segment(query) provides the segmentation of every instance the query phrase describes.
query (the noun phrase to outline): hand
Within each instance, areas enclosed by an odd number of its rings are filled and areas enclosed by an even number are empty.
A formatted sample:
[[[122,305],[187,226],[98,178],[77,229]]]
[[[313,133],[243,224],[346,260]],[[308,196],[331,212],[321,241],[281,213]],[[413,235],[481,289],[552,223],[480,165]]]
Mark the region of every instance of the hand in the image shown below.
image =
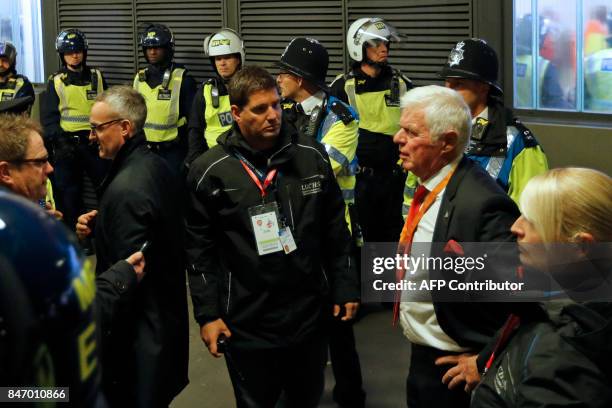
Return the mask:
[[[127,262],[133,266],[138,282],[140,282],[145,275],[145,258],[143,252],[137,251],[126,259]]]
[[[342,321],[346,321],[351,320],[355,317],[359,308],[359,302],[348,302],[344,304],[345,310],[345,314],[341,318]],[[334,305],[333,310],[333,316],[338,317],[341,311],[341,305]]]
[[[217,358],[221,357],[223,355],[217,352],[217,340],[220,334],[224,334],[228,340],[231,336],[231,332],[223,321],[223,320],[219,318],[202,326],[200,331],[201,337],[203,341],[207,346],[210,354]]]
[[[78,220],[76,226],[76,232],[78,239],[82,240],[89,236],[92,232],[89,223],[97,216],[98,210],[93,210],[89,212],[78,217]]]
[[[472,391],[480,381],[481,378],[477,366],[477,354],[469,353],[465,353],[460,355],[452,355],[440,357],[434,361],[437,366],[446,365],[455,365],[447,371],[442,378],[442,382],[447,385],[449,389],[453,389],[465,382],[464,391],[468,392]]]
[[[63,214],[59,211],[52,207],[50,202],[46,202],[45,205],[45,211],[51,216],[55,218],[60,221],[63,219]]]

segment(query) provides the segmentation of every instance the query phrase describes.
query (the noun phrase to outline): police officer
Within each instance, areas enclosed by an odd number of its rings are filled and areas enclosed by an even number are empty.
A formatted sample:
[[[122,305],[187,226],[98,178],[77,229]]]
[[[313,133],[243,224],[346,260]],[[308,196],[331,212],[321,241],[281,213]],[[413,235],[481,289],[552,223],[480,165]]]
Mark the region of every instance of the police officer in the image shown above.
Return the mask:
[[[173,169],[179,172],[187,152],[187,116],[192,103],[196,87],[195,82],[184,66],[173,62],[175,43],[174,35],[168,27],[162,24],[149,24],[141,35],[140,42],[144,56],[149,65],[137,73],[133,82],[133,87],[142,94],[146,101],[148,115],[144,129],[149,148],[165,159]]]
[[[95,189],[99,186],[106,173],[109,164],[99,158],[97,147],[89,143],[89,114],[95,98],[106,88],[106,83],[100,70],[87,66],[88,43],[85,34],[76,29],[66,29],[59,34],[56,40],[56,49],[60,57],[62,68],[49,77],[46,92],[41,103],[41,122],[44,128],[45,143],[52,148],[55,171],[54,176],[54,185],[58,209],[63,212],[65,222],[70,228],[74,228],[78,216],[83,210],[82,193],[83,175],[87,173]]]
[[[512,111],[504,106],[502,99],[503,93],[498,81],[498,60],[495,51],[482,39],[467,39],[457,43],[451,51],[447,62],[438,75],[446,80],[446,86],[460,93],[470,108],[473,120],[473,128],[470,143],[466,152],[469,157],[480,164],[507,192],[516,203],[524,187],[531,177],[544,172],[548,169],[547,159],[535,136],[513,115]]]
[[[189,120],[189,147],[186,162],[187,166],[202,153],[217,144],[217,138],[224,132],[230,129],[233,122],[227,88],[227,84],[231,78],[241,67],[245,59],[245,53],[242,39],[233,29],[224,28],[204,39],[204,52],[209,58],[214,71],[216,75],[198,87],[191,110]]]
[[[0,101],[7,101],[22,97],[32,96],[32,103],[26,106],[24,111],[30,112],[35,95],[33,87],[28,78],[16,73],[16,60],[17,52],[15,47],[10,41],[0,41]]]
[[[610,91],[612,84],[612,34],[606,38],[608,48],[597,52],[589,56],[585,62],[585,105],[586,109],[601,112],[612,112],[612,97]],[[612,13],[610,13],[607,20],[608,26],[608,32],[612,33]]]
[[[299,132],[308,137],[314,138],[325,146],[337,181],[342,192],[346,207],[345,214],[348,228],[353,231],[353,236],[360,233],[354,215],[352,226],[349,212],[354,204],[355,170],[357,166],[356,153],[358,138],[358,124],[357,115],[353,108],[333,96],[328,95],[329,90],[325,81],[328,67],[329,57],[326,48],[316,40],[308,38],[295,38],[289,43],[277,64],[281,70],[276,79],[284,101],[282,105],[284,110],[283,115],[296,126]],[[365,393],[362,388],[362,381],[359,357],[356,350],[352,322],[334,319],[329,326],[331,360],[336,384],[334,391],[334,399],[341,407],[364,407]]]
[[[402,226],[402,191],[406,175],[398,165],[399,153],[392,140],[393,136],[399,129],[400,108],[399,101],[402,94],[412,87],[412,83],[399,72],[388,64],[388,59],[391,41],[399,41],[398,34],[392,26],[381,18],[360,18],[350,26],[347,35],[347,46],[350,57],[354,60],[351,70],[346,74],[338,76],[331,86],[331,94],[349,104],[359,113],[359,140],[357,151],[360,166],[356,182],[355,197],[365,241],[380,242],[397,242]]]

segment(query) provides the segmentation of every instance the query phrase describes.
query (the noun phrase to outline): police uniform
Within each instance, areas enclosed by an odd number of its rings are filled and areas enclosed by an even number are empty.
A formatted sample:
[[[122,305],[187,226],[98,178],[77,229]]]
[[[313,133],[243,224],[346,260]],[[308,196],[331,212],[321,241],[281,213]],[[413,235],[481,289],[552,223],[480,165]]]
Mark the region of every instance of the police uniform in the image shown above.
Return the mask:
[[[199,86],[194,99],[192,109],[190,113],[188,125],[189,131],[188,135],[189,143],[189,147],[186,162],[188,165],[200,155],[217,144],[217,138],[223,133],[231,129],[233,121],[230,102],[226,82],[218,76],[209,80]]]
[[[227,86],[230,79],[241,67],[245,59],[245,54],[243,41],[237,32],[227,27],[222,29],[206,37],[203,45],[204,53],[209,59],[215,75],[206,81],[198,88],[190,114],[189,121],[189,147],[185,163],[187,167],[200,155],[217,144],[218,137],[232,127],[233,119]],[[239,58],[239,64],[229,78],[224,78],[219,74],[216,63],[216,57],[233,57]]]
[[[178,171],[186,154],[187,114],[192,103],[195,90],[195,82],[182,65],[178,64],[173,64],[165,69],[151,65],[137,73],[133,82],[133,86],[145,99],[148,113],[144,128],[147,141],[150,148],[168,161],[172,168]]]
[[[359,141],[357,149],[357,155],[359,163],[355,193],[358,211],[365,241],[378,242],[397,242],[402,225],[401,215],[402,193],[406,175],[398,165],[399,153],[397,147],[393,142],[393,137],[399,129],[400,110],[399,98],[405,91],[412,88],[412,83],[398,71],[388,66],[383,67],[379,75],[375,78],[370,77],[361,70],[357,63],[349,74],[341,75],[331,84],[331,93],[344,102],[349,104],[359,113]]]
[[[588,57],[586,61],[585,84],[587,96],[585,99],[586,109],[601,112],[612,112],[612,96],[610,92],[612,85],[612,48],[608,48],[597,52]]]
[[[78,217],[82,212],[82,195],[83,173],[87,174],[95,188],[99,186],[108,168],[108,162],[100,159],[97,146],[89,144],[89,115],[95,99],[107,87],[101,71],[84,66],[80,73],[63,68],[49,77],[46,90],[41,105],[41,122],[44,128],[45,142],[53,148],[54,183],[58,208],[64,215],[64,219],[71,228],[75,225]]]
[[[277,64],[280,69],[302,78],[320,89],[298,104],[288,100],[282,103],[284,119],[295,127],[299,134],[309,140],[314,139],[323,145],[329,157],[331,166],[345,203],[345,220],[353,238],[352,252],[355,263],[359,271],[360,252],[363,240],[357,214],[354,210],[357,161],[356,155],[359,127],[357,114],[353,108],[334,97],[327,94],[328,88],[325,82],[329,58],[327,50],[316,40],[302,37],[293,39],[286,48]],[[344,322],[330,317],[327,321],[327,331],[329,335],[329,353],[335,380],[333,395],[335,401],[341,406],[359,408],[364,406],[366,394],[364,390],[359,357],[357,353],[352,321]]]
[[[147,48],[160,48],[164,50],[163,59],[137,72],[133,81],[133,87],[145,98],[147,109],[147,115],[144,130],[149,148],[166,160],[172,169],[179,173],[187,152],[187,117],[192,104],[196,86],[194,80],[183,65],[173,63],[175,41],[174,36],[170,28],[162,24],[149,24],[141,35],[139,41],[145,60],[149,61],[147,54]]]
[[[13,74],[8,76],[7,80],[4,82],[0,82],[0,101],[9,101],[18,98],[31,96],[29,97],[35,98],[34,88],[28,78],[19,74]],[[32,104],[30,104],[26,110],[30,112]]]

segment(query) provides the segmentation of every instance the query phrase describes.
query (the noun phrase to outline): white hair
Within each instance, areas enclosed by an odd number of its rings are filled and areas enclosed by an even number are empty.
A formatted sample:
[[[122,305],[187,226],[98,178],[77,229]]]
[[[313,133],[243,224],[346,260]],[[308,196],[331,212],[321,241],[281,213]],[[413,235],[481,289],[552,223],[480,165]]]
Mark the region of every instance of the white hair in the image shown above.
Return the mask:
[[[143,129],[147,115],[147,110],[146,103],[143,96],[137,91],[129,86],[122,85],[111,87],[96,97],[96,102],[103,102],[119,117],[129,120],[134,128],[135,133]]]
[[[459,156],[465,149],[469,141],[472,127],[472,119],[470,109],[460,94],[451,89],[436,85],[431,85],[415,88],[405,93],[401,99],[401,105],[402,109],[419,110],[423,112],[426,125],[430,133],[432,141],[436,141],[445,133],[451,131],[455,132],[458,136],[456,152],[455,157]]]

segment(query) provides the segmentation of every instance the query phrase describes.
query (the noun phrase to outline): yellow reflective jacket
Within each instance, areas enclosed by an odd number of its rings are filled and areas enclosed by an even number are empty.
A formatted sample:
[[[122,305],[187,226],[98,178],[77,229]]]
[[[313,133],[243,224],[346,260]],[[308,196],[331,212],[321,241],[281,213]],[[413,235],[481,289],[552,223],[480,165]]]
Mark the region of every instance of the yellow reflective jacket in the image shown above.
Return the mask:
[[[53,81],[54,87],[59,99],[60,126],[64,132],[76,132],[85,130],[89,130],[89,118],[91,109],[98,94],[104,90],[103,84],[103,80],[101,72],[95,69],[91,69],[91,81],[85,85],[78,85],[67,83],[68,74],[64,72],[57,73],[53,77]]]
[[[166,142],[174,140],[178,137],[178,128],[186,123],[186,117],[179,118],[179,112],[180,92],[185,68],[174,68],[167,79],[157,86],[152,88],[146,83],[146,70],[144,69],[138,72],[135,77],[133,83],[133,87],[145,98],[147,109],[147,117],[144,128],[147,141],[154,142]]]

